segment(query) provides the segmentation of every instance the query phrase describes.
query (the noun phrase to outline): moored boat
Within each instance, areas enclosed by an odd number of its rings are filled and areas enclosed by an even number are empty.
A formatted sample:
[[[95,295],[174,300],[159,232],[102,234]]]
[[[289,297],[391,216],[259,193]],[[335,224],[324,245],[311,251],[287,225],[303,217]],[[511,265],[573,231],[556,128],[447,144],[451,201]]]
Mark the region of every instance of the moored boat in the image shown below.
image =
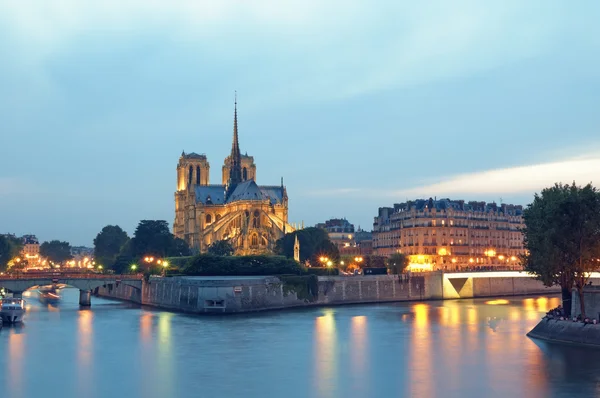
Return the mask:
[[[4,298],[0,300],[0,317],[4,323],[17,323],[22,321],[25,311],[25,300],[18,298]]]

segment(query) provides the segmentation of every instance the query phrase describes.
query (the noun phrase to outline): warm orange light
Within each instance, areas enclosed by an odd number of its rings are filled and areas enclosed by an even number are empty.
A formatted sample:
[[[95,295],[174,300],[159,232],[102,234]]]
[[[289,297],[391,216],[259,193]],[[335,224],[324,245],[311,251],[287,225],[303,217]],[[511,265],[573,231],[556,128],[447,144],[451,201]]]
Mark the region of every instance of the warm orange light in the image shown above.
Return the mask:
[[[455,263],[453,264],[457,263],[457,259],[455,258],[454,257],[451,261],[453,262],[451,263]]]
[[[444,256],[447,255],[447,250],[444,248],[440,248],[442,249],[439,249],[438,253],[440,256]]]
[[[511,261],[515,261],[516,259],[516,257],[515,256],[511,256],[510,260],[511,258]]]
[[[471,257],[469,260],[470,263],[473,263],[474,261],[473,257],[472,259]]]
[[[498,258],[498,259],[502,261],[502,259],[503,261],[505,257],[503,255],[499,255]]]

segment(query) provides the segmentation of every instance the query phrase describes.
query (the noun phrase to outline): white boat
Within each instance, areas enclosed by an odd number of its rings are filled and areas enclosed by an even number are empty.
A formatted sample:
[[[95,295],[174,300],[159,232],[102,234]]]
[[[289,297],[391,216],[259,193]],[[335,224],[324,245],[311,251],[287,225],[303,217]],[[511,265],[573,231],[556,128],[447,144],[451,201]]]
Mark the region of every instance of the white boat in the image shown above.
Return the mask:
[[[25,310],[25,300],[18,298],[4,298],[0,300],[0,317],[4,323],[17,323],[22,321]]]

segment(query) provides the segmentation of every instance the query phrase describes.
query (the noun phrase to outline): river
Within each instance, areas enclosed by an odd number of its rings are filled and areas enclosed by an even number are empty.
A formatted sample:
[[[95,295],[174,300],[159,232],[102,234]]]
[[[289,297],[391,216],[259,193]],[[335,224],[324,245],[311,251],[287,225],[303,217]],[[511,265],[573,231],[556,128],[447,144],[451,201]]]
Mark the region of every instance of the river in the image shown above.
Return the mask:
[[[200,317],[153,310],[93,297],[91,309],[78,310],[78,290],[65,289],[59,306],[42,306],[34,296],[26,297],[28,312],[22,326],[4,327],[0,332],[0,380],[4,395],[10,398],[49,397],[208,397],[345,397],[349,398],[408,397],[587,397],[599,395],[600,387],[600,350],[557,345],[531,340],[525,336],[547,310],[559,304],[559,297],[532,297],[351,306],[306,309],[245,315]]]

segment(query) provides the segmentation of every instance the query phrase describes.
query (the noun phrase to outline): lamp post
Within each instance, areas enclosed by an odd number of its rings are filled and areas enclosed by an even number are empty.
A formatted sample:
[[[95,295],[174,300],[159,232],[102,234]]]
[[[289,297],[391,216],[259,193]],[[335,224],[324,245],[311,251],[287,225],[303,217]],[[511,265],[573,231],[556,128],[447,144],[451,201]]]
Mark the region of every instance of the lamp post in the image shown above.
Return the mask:
[[[136,264],[132,264],[130,268],[133,274],[134,272],[135,274],[136,268],[137,270],[137,266]]]

